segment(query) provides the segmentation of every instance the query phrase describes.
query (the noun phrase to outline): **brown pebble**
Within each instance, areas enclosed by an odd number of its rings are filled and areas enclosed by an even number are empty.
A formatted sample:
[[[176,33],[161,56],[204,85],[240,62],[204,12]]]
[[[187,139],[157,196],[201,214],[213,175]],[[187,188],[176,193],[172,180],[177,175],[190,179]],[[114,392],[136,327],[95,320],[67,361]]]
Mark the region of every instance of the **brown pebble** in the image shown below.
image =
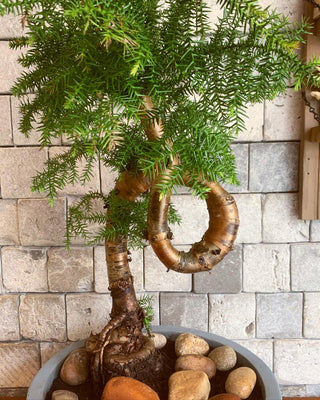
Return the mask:
[[[236,364],[237,360],[237,356],[235,351],[229,346],[221,346],[212,350],[208,355],[208,357],[214,361],[216,365],[217,370],[222,371],[227,371],[233,368]]]
[[[109,380],[105,386],[101,399],[102,400],[160,400],[158,394],[151,388],[147,385],[135,379],[129,377],[119,376],[120,377],[115,377]]]
[[[237,396],[241,399],[247,399],[253,391],[256,381],[256,373],[251,368],[247,367],[241,367],[232,371],[228,376],[225,385],[226,392],[233,394]]]
[[[184,355],[177,358],[175,366],[176,371],[188,370],[201,371],[205,372],[208,376],[209,379],[213,378],[216,372],[216,367],[214,362],[210,358],[200,355],[194,355]]]
[[[72,386],[80,385],[86,381],[88,377],[89,373],[89,354],[85,348],[80,348],[71,352],[65,360],[60,371],[60,378],[66,383]]]
[[[182,355],[190,354],[194,354],[207,355],[210,348],[208,343],[202,338],[198,336],[194,335],[190,333],[183,333],[178,336],[175,341],[175,352],[178,357]]]
[[[57,390],[52,393],[52,400],[78,400],[78,398],[77,394],[74,393],[66,390]]]
[[[168,400],[206,400],[208,399],[211,387],[208,377],[204,372],[200,371],[194,371],[188,370],[186,371],[179,371],[172,374],[169,379],[169,393]]]

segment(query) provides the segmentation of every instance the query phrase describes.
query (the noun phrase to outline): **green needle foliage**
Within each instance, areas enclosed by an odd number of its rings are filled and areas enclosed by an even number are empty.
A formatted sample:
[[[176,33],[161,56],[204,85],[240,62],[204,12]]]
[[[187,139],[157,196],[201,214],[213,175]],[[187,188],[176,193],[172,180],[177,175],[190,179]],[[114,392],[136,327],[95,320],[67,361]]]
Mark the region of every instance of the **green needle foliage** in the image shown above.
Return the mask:
[[[152,332],[151,328],[151,324],[154,318],[153,304],[153,298],[152,296],[144,295],[138,299],[138,303],[141,308],[143,309],[144,313],[144,318],[143,320],[144,326],[149,336],[150,335],[151,337]]]
[[[287,18],[259,5],[257,0],[216,0],[225,11],[213,29],[209,23],[209,8],[204,0],[1,0],[0,9],[1,14],[12,12],[21,15],[26,26],[24,37],[12,38],[11,47],[25,49],[19,61],[27,69],[17,80],[12,90],[15,95],[21,98],[21,131],[27,135],[37,122],[37,129],[41,134],[41,146],[51,145],[52,139],[63,136],[70,145],[66,152],[48,161],[45,170],[34,179],[34,190],[46,191],[51,201],[58,196],[58,190],[70,183],[85,182],[90,178],[94,164],[98,160],[120,173],[127,169],[146,172],[153,178],[156,170],[164,171],[178,155],[180,162],[157,184],[162,193],[166,194],[176,185],[182,184],[185,173],[189,172],[193,193],[205,197],[206,188],[199,183],[199,178],[236,184],[234,157],[230,147],[231,142],[245,126],[246,109],[249,104],[272,98],[285,91],[289,79],[297,90],[304,84],[318,85],[316,73],[319,60],[314,59],[307,63],[300,61],[297,50],[310,26],[303,19],[300,24],[290,25]],[[124,224],[113,221],[106,229],[107,216],[97,213],[94,218],[84,214],[82,209],[96,194],[90,194],[71,210],[68,237],[78,233],[88,237],[84,222],[103,222],[104,226],[93,240],[125,233]],[[152,121],[162,121],[164,129],[162,140],[151,142],[147,140],[144,128],[147,121],[142,119],[143,96],[151,96],[155,107],[147,117]],[[142,199],[131,206],[119,204],[115,207],[123,220],[137,216],[136,222],[131,224],[132,231],[141,236],[146,199]],[[86,166],[80,173],[77,168],[79,161],[85,162]],[[115,204],[111,194],[105,202]],[[126,215],[122,208],[130,210]]]

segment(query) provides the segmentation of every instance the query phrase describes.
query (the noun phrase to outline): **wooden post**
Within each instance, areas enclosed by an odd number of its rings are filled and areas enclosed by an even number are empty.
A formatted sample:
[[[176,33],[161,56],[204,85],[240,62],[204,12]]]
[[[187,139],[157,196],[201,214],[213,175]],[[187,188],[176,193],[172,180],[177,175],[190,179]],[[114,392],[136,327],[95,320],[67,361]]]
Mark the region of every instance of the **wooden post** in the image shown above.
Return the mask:
[[[311,137],[316,136],[317,129],[317,122],[303,101],[303,125],[301,138],[300,157],[300,217],[307,220],[320,219],[320,176],[319,172],[320,160],[320,150],[318,141],[310,141]],[[320,56],[320,36],[312,35],[307,35],[305,49],[305,58],[308,60],[315,56]],[[306,18],[313,20],[314,18],[320,21],[320,14],[318,9],[314,5],[305,0],[305,8],[304,13]],[[310,94],[310,90],[305,88],[306,95],[309,99]],[[320,5],[320,0],[316,0],[318,1]]]

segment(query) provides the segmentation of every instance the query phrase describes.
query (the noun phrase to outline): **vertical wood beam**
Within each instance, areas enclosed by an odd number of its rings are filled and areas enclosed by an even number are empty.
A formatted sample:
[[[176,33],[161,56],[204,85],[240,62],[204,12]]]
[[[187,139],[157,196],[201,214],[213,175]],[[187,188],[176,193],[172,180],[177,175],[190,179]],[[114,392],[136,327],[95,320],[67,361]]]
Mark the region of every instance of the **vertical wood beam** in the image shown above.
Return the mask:
[[[316,219],[320,218],[320,185],[319,162],[320,152],[319,143],[309,141],[308,139],[310,130],[315,127],[317,123],[306,105],[303,102],[303,124],[301,137],[300,158],[300,218],[308,220]],[[320,37],[315,35],[307,35],[305,49],[305,57],[306,61],[310,60],[312,57],[320,55]],[[305,1],[305,6],[304,13],[305,17],[313,20],[315,16],[318,19],[318,9],[317,11],[311,2]],[[310,96],[310,90],[305,87],[306,95]]]

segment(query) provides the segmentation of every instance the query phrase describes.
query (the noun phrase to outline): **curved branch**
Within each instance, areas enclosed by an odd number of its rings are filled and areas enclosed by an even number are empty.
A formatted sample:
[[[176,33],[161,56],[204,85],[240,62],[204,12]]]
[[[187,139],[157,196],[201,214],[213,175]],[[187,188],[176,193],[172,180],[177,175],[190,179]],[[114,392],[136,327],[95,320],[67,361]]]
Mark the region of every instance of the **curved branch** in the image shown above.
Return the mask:
[[[170,196],[160,198],[160,195],[155,186],[152,187],[151,192],[148,214],[148,238],[151,245],[156,254],[163,264],[168,268],[181,273],[192,273],[211,270],[216,264],[220,262],[229,251],[233,249],[233,244],[235,240],[239,224],[239,218],[237,206],[234,198],[217,183],[204,181],[205,185],[207,185],[210,190],[206,200],[209,216],[209,227],[203,236],[201,241],[193,244],[189,252],[179,251],[173,247],[170,240],[171,236],[167,220]],[[188,186],[186,178],[185,185]]]

